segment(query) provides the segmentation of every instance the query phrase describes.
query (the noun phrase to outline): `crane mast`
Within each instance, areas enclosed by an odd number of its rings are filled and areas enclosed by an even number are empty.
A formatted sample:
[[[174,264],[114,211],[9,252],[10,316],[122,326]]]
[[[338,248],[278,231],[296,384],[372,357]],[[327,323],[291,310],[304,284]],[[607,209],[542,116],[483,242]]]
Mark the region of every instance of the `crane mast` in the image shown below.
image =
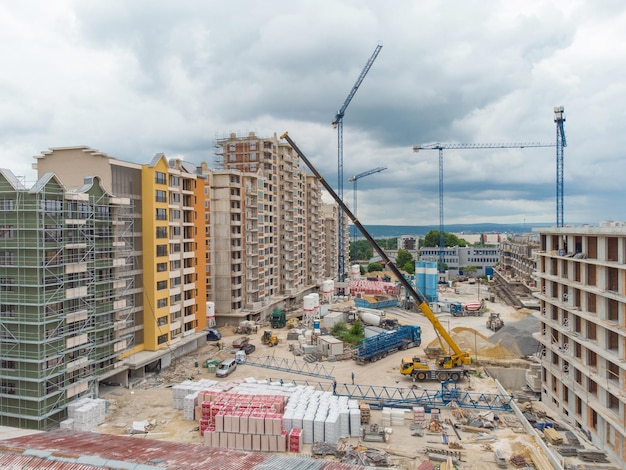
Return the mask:
[[[360,173],[351,177],[348,182],[354,184],[353,189],[353,204],[354,216],[357,217],[357,185],[359,179],[376,173],[381,172],[387,169],[387,167],[378,167],[373,169]],[[357,239],[356,230],[355,230],[353,239],[354,251],[354,260],[358,259],[357,258],[357,246],[356,248]]]
[[[343,201],[322,176],[289,136],[286,131],[280,138],[287,141],[321,183],[324,187],[371,245],[398,280],[412,297],[422,312],[431,323],[434,328],[443,351],[452,350],[451,359],[453,364],[458,365],[468,365],[470,362],[470,358],[467,352],[462,351],[432,311],[426,300],[411,284],[364,227],[352,213]]]
[[[375,49],[341,107],[337,113],[332,123],[338,132],[338,193],[339,197],[343,202],[343,119],[346,110],[351,101],[379,53],[383,45],[379,43]],[[338,212],[338,281],[343,282],[345,279],[345,256],[344,213],[341,211]]]
[[[445,247],[444,228],[444,194],[443,177],[444,149],[493,149],[500,148],[504,149],[515,148],[538,147],[554,147],[554,144],[534,142],[528,143],[437,143],[421,145],[417,145],[413,147],[414,152],[418,152],[421,150],[438,150],[439,154],[439,234],[440,236],[439,247],[438,271],[443,272]]]
[[[564,149],[567,145],[564,129],[565,115],[563,106],[553,108],[555,114],[554,121],[556,124],[556,227],[564,227]]]

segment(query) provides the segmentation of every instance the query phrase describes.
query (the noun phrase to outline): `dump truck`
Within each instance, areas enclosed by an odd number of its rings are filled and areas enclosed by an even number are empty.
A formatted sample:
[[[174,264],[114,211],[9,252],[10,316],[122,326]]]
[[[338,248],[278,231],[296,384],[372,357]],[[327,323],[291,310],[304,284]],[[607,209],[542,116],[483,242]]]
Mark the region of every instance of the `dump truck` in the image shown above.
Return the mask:
[[[374,362],[394,352],[414,347],[418,347],[421,343],[421,327],[414,325],[405,325],[394,330],[382,332],[377,335],[361,340],[357,346],[353,351],[353,357],[358,363]]]
[[[286,318],[285,311],[281,309],[274,309],[270,317],[270,324],[272,328],[283,328],[286,324]]]
[[[289,143],[292,148],[320,182],[334,200],[366,239],[381,258],[383,263],[387,266],[413,299],[420,310],[433,326],[438,338],[443,353],[437,359],[437,365],[434,369],[445,373],[449,377],[464,376],[468,370],[466,366],[470,365],[470,356],[468,351],[462,351],[432,311],[424,296],[416,290],[369,233],[337,194],[330,184],[326,181],[286,132],[280,137]],[[402,375],[411,375],[415,381],[421,376],[415,366],[415,362],[410,357],[411,366],[401,370]],[[423,374],[427,377],[432,379],[432,374]]]

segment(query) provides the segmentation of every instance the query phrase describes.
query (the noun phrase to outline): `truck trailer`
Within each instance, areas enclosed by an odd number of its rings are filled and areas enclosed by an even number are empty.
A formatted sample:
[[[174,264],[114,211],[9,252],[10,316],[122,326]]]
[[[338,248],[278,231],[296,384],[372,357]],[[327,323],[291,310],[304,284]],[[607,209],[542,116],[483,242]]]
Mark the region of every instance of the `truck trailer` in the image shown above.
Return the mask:
[[[396,351],[420,346],[421,342],[421,327],[414,325],[406,325],[390,331],[381,333],[372,337],[363,339],[358,345],[353,352],[353,358],[359,363],[374,362]]]

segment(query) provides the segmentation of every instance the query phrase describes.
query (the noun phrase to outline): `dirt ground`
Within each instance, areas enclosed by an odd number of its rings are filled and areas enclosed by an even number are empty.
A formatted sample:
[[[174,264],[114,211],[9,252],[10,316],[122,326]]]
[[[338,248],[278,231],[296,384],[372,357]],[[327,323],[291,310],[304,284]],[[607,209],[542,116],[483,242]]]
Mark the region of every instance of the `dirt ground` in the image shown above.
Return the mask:
[[[291,381],[330,382],[319,379],[242,364],[227,379],[216,379],[214,374],[196,364],[213,358],[222,359],[233,356],[230,350],[218,351],[214,342],[208,344],[192,354],[176,360],[173,365],[159,374],[147,377],[130,388],[100,386],[100,397],[108,401],[107,421],[97,428],[96,432],[127,435],[134,421],[148,420],[151,424],[148,434],[136,434],[136,438],[148,437],[153,439],[203,444],[196,422],[183,419],[183,411],[174,409],[172,387],[188,378],[233,381],[249,378]],[[353,360],[323,363],[340,384],[351,384],[351,376],[354,371],[356,384],[408,388],[414,385],[410,379],[401,375],[399,369],[402,353],[395,353],[377,362],[359,366]],[[519,432],[518,426],[504,426],[496,431],[498,441],[472,441],[473,434],[461,432],[462,458],[461,469],[496,469],[492,448],[499,446],[511,453],[517,447],[532,446],[528,436]],[[388,444],[366,443],[370,447],[386,449],[403,468],[414,469],[424,459],[424,448],[445,449],[440,434],[426,434],[422,437],[412,436],[407,418],[404,426],[394,426]],[[287,328],[272,330],[279,335],[279,346],[271,348],[260,343],[263,328],[251,336],[251,342],[256,346],[255,357],[273,356],[278,359],[295,359],[287,344]],[[388,315],[397,317],[402,324],[417,324],[422,326],[422,347],[437,337],[430,323],[420,313],[398,309],[388,310]],[[463,327],[476,330],[478,334],[488,336],[492,334],[485,326],[486,317],[453,317],[447,313],[437,316],[446,328]],[[478,297],[477,286],[461,285],[456,291],[449,289],[440,294],[441,300],[475,301]],[[496,392],[493,380],[487,377],[472,377],[469,382],[460,383],[461,390],[471,385],[473,391]],[[523,317],[515,309],[499,303],[488,303],[489,310],[500,312],[505,324]],[[230,328],[221,328],[223,344],[227,346],[237,337]],[[380,424],[382,420],[380,411],[372,411],[372,423]],[[423,388],[435,390],[439,388],[437,383],[422,384]],[[452,418],[449,410],[443,410],[443,417]],[[350,438],[350,443],[357,446],[358,438]],[[305,446],[304,453],[311,454],[310,446]],[[422,355],[421,347],[411,354]],[[458,440],[450,430],[451,440]],[[514,413],[501,413],[513,417]]]

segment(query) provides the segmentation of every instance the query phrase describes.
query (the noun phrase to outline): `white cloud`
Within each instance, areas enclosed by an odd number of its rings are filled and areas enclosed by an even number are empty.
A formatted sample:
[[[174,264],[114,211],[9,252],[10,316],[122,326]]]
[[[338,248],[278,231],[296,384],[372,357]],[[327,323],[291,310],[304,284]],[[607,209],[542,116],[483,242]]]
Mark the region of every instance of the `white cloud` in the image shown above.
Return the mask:
[[[413,145],[431,142],[555,142],[552,107],[565,105],[568,146],[565,150],[565,223],[622,219],[623,179],[626,163],[622,157],[626,136],[621,128],[625,111],[626,5],[619,1],[566,0],[513,2],[502,0],[433,2],[395,1],[392,5],[374,1],[336,0],[267,3],[244,0],[237,2],[78,1],[0,2],[0,49],[5,73],[0,76],[0,165],[33,180],[32,156],[53,146],[88,145],[122,159],[146,163],[157,152],[181,156],[194,163],[213,162],[213,139],[231,132],[267,135],[287,131],[333,187],[337,186],[337,135],[330,124],[379,41],[384,46],[347,110],[344,120],[344,195],[349,205],[353,203],[349,176],[381,165],[389,169],[359,182],[358,216],[362,223],[402,225],[439,223],[438,152],[412,153]],[[555,149],[444,151],[445,222],[553,222],[555,218]]]

